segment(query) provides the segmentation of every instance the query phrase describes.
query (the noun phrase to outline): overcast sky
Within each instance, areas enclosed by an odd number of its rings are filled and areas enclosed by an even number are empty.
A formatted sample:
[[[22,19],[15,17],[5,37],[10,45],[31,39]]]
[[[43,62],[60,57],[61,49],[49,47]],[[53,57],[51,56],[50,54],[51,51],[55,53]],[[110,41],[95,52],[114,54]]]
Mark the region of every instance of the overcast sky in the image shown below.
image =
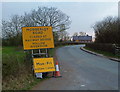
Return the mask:
[[[16,14],[21,15],[25,14],[23,13],[25,12],[29,12],[33,9],[38,9],[38,6],[56,7],[57,8],[63,12],[67,15],[71,17],[70,18],[72,22],[70,26],[70,27],[71,28],[66,31],[69,32],[70,35],[73,35],[74,32],[80,32],[82,31],[88,33],[90,35],[94,36],[94,29],[93,31],[92,27],[97,21],[101,21],[103,19],[108,16],[118,16],[118,2],[52,2],[54,3],[50,2],[6,2],[2,3],[2,19],[9,20],[11,16]]]

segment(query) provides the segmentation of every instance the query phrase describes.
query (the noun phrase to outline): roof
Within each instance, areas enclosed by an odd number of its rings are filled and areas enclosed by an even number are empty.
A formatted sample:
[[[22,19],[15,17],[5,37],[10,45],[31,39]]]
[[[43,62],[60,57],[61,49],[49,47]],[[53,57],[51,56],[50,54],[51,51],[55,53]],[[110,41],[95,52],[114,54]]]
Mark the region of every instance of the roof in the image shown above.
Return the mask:
[[[73,36],[73,40],[92,40],[92,36]]]

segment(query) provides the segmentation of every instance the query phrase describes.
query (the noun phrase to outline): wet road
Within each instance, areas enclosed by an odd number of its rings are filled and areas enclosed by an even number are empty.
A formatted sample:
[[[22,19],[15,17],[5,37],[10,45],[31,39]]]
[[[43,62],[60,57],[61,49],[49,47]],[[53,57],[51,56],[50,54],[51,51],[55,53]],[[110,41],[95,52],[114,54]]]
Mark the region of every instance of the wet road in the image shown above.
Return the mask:
[[[56,52],[57,58],[59,62],[60,70],[62,77],[60,78],[51,78],[43,81],[34,87],[32,90],[117,90],[118,88],[118,62],[113,61],[106,58],[104,58],[90,54],[81,50],[80,51],[80,46],[83,46],[81,45],[76,45],[72,46],[67,46],[59,48],[58,48]]]

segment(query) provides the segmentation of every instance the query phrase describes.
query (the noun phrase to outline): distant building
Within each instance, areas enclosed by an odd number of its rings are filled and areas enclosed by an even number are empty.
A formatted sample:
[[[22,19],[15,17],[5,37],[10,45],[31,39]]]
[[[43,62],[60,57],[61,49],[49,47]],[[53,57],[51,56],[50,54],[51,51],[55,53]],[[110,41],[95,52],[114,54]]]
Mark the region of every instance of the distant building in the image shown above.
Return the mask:
[[[88,43],[92,42],[92,36],[87,36],[89,35],[85,36],[73,36],[73,41],[78,42],[84,43]]]

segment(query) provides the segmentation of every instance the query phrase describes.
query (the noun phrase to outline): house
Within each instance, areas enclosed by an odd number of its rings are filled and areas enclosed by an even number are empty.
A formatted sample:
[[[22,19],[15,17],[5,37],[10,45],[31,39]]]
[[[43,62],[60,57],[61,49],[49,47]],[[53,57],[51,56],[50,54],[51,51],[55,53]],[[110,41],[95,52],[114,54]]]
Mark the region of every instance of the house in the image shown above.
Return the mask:
[[[92,36],[87,36],[89,35],[85,36],[73,36],[73,41],[78,42],[84,43],[88,43],[92,42]]]

